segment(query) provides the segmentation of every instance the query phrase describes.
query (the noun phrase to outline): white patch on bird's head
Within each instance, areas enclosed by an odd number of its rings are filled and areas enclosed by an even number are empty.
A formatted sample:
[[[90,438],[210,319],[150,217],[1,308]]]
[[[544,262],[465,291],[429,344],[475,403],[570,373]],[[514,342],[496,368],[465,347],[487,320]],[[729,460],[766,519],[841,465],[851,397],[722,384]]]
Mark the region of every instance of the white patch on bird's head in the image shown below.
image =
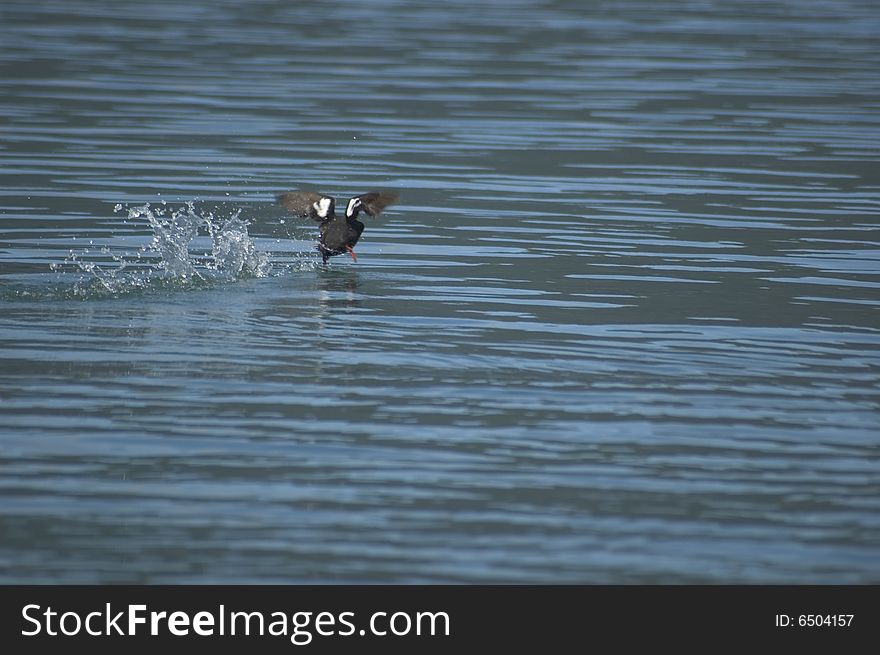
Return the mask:
[[[346,217],[351,217],[356,214],[355,210],[361,206],[361,201],[359,197],[355,197],[350,199],[346,211]]]
[[[332,199],[326,197],[312,204],[319,218],[326,218],[332,201]]]

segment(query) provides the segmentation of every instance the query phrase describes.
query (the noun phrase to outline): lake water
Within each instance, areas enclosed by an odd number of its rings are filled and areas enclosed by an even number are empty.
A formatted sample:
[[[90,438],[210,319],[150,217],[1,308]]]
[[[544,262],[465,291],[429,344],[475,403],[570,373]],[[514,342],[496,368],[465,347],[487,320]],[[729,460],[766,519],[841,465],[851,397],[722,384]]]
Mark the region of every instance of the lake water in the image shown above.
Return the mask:
[[[874,0],[702,1],[254,1],[153,2],[4,0],[0,8],[0,582],[876,583],[880,581],[880,11]],[[342,256],[321,267],[314,224],[287,214],[273,199],[278,192],[306,188],[346,198],[371,189],[395,189],[401,201],[367,223],[356,263]]]

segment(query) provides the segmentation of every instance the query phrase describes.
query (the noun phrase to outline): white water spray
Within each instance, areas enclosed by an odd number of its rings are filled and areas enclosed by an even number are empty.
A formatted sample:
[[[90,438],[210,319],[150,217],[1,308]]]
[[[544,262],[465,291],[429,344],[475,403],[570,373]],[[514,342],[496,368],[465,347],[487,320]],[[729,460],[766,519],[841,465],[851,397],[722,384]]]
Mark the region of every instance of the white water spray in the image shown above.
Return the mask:
[[[127,210],[127,221],[146,221],[153,233],[150,243],[134,251],[115,251],[106,246],[96,250],[71,251],[63,265],[52,265],[53,270],[62,272],[65,266],[73,265],[86,276],[87,287],[77,284],[78,295],[89,295],[96,289],[115,294],[156,287],[177,286],[202,286],[244,278],[269,276],[272,270],[268,253],[258,250],[248,233],[248,222],[240,217],[241,209],[224,218],[215,217],[214,213],[198,209],[192,200],[179,208],[170,211],[165,203],[154,207],[149,204],[135,207],[116,205],[115,211]],[[211,247],[196,248],[208,239]]]

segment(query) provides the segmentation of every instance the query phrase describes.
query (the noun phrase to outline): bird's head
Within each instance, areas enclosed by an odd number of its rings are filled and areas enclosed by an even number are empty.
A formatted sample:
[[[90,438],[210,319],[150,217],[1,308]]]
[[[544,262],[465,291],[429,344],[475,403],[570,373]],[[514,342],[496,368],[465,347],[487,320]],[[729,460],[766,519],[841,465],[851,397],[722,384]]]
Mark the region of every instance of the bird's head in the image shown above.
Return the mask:
[[[363,203],[359,197],[354,197],[350,199],[346,209],[346,217],[352,219],[356,218],[363,207]]]

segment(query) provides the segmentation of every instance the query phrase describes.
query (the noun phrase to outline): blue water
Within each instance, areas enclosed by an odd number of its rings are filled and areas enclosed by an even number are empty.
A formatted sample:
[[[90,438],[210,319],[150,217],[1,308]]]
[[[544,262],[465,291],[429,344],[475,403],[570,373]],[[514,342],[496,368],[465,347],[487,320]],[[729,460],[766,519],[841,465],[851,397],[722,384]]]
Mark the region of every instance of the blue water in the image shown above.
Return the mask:
[[[0,582],[213,582],[864,583],[880,581],[880,150],[880,11],[873,1],[537,2],[110,2],[5,0],[0,7]],[[343,256],[321,266],[315,225],[277,206],[276,193],[305,187],[346,199],[370,189],[397,189],[402,200],[368,223],[355,262]]]

